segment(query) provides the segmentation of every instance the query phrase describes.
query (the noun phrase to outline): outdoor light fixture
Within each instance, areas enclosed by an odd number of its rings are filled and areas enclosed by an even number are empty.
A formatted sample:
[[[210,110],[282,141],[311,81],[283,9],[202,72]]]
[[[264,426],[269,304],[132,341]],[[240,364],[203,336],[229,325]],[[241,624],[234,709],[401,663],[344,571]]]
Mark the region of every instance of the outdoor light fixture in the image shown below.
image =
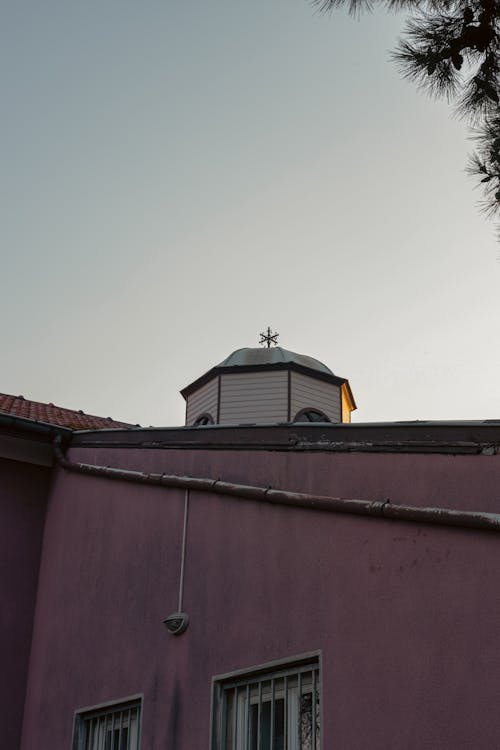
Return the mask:
[[[170,615],[164,620],[164,624],[166,627],[169,633],[176,636],[182,634],[186,630],[188,626],[189,620],[187,613],[178,611]]]

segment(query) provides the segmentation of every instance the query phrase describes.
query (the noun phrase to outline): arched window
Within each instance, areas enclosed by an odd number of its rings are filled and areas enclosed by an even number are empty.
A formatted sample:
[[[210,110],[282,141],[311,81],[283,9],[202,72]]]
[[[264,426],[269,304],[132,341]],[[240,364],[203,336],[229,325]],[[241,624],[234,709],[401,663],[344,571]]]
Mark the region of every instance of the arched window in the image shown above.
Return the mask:
[[[309,408],[304,408],[297,413],[293,421],[296,422],[330,422],[331,420],[324,413],[317,409]]]
[[[194,426],[202,426],[214,424],[214,421],[212,416],[208,413],[202,413],[202,414],[198,416],[194,423]]]

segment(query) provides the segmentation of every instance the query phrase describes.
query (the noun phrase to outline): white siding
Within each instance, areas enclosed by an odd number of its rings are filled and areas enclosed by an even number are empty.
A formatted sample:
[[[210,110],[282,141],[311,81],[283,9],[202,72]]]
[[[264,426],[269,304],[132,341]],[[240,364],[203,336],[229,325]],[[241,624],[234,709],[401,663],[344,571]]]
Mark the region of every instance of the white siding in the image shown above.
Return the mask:
[[[229,424],[254,423],[260,424],[282,422],[287,421],[288,411],[288,373],[284,371],[227,374],[221,375],[221,391],[220,424]]]
[[[199,416],[204,413],[209,413],[212,417],[215,423],[217,419],[218,378],[214,377],[213,379],[188,396],[187,403],[186,425],[192,425]]]
[[[308,407],[320,410],[326,414],[332,422],[341,422],[340,399],[340,387],[308,376],[292,372],[291,375],[291,414],[290,418],[292,421],[297,413],[301,410]]]

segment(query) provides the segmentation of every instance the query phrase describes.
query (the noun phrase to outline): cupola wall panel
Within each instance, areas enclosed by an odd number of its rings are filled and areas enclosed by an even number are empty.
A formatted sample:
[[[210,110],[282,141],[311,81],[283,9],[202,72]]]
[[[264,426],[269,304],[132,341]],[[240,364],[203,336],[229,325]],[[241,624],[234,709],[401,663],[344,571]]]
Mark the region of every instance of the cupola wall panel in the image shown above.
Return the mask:
[[[291,372],[291,410],[290,418],[292,422],[295,416],[300,410],[308,408],[316,409],[324,413],[333,422],[341,422],[341,396],[340,387],[327,382],[298,373]]]
[[[218,376],[214,378],[194,392],[187,398],[187,404],[186,425],[192,425],[201,414],[210,414],[215,422],[217,421],[218,380]]]
[[[221,424],[230,424],[251,423],[262,424],[288,421],[288,373],[284,371],[270,372],[262,372],[221,375],[221,387],[220,420]]]

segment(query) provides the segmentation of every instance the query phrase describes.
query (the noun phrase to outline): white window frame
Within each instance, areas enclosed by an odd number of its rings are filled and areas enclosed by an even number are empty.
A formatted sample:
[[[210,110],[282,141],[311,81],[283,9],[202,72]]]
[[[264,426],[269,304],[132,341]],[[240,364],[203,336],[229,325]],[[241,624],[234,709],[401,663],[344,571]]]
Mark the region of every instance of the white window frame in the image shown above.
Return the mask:
[[[75,712],[72,750],[115,750],[111,742],[106,746],[106,736],[109,732],[111,740],[115,732],[119,732],[119,744],[122,730],[127,729],[127,743],[123,750],[140,750],[142,705],[143,695],[135,695],[119,700],[79,709]]]
[[[321,706],[320,655],[317,651],[291,660],[282,660],[248,670],[240,671],[214,677],[213,682],[212,705],[211,750],[250,750],[256,747],[261,750],[261,743],[267,748],[273,738],[273,746],[269,750],[275,750],[274,727],[269,740],[263,743],[260,727],[261,706],[271,703],[271,715],[270,726],[274,721],[274,701],[285,699],[284,712],[285,750],[320,750]],[[301,747],[299,724],[299,696],[315,695],[317,700],[311,699],[311,709],[314,713],[311,741]],[[258,715],[258,729],[252,743],[252,734],[250,710],[252,706],[257,706]]]

